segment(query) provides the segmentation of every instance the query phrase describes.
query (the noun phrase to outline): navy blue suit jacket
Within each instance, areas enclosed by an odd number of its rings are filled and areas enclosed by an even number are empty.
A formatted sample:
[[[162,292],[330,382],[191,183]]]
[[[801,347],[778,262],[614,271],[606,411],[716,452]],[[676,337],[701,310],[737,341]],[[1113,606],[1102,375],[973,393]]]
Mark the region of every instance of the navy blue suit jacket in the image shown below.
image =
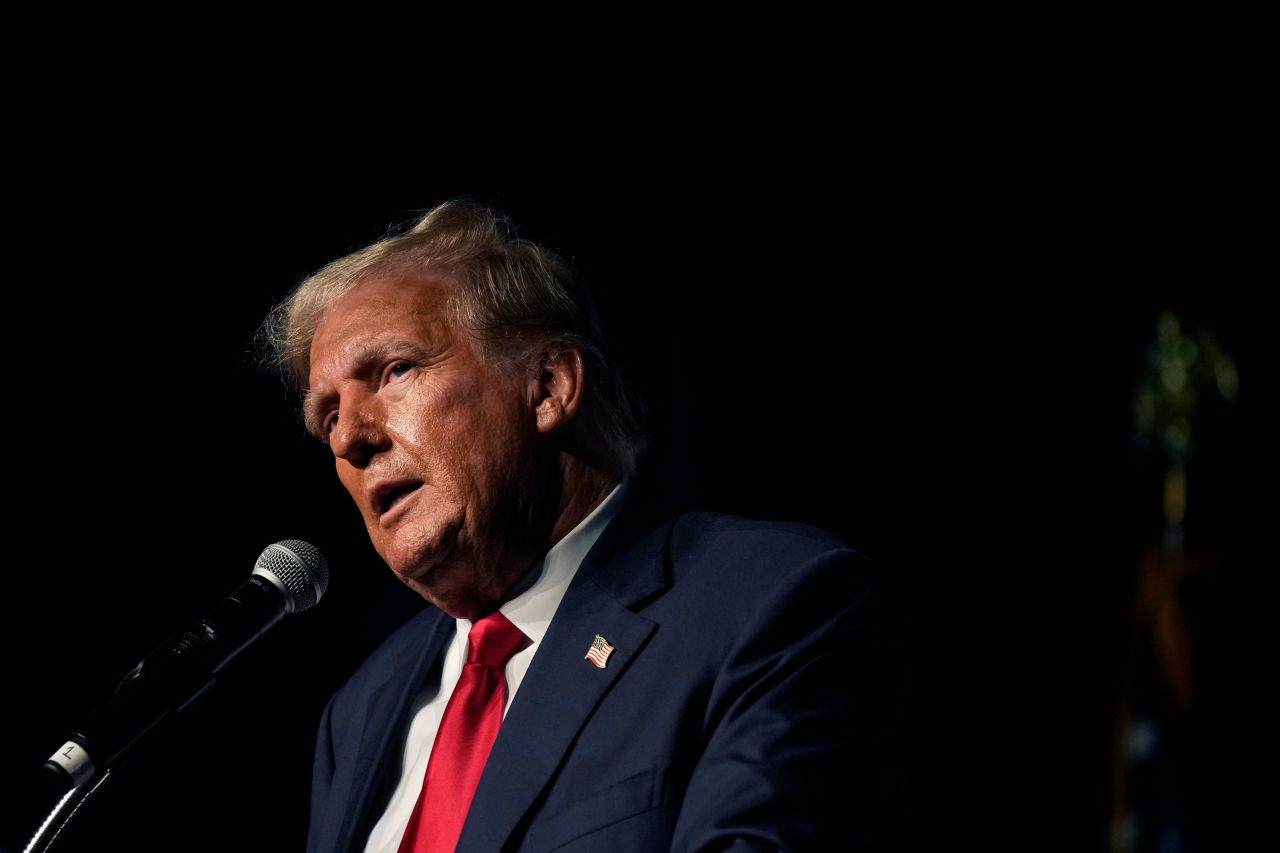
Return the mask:
[[[576,574],[504,719],[459,840],[457,851],[589,851],[886,849],[897,811],[889,656],[884,651],[867,562],[830,535],[806,526],[758,522],[704,512],[662,517],[644,508],[633,492]],[[455,628],[455,619],[431,606],[392,635],[329,702],[319,726],[308,850],[316,853],[361,850],[394,785],[412,702],[424,684],[439,677],[442,652]],[[616,647],[603,670],[583,658],[596,633]]]

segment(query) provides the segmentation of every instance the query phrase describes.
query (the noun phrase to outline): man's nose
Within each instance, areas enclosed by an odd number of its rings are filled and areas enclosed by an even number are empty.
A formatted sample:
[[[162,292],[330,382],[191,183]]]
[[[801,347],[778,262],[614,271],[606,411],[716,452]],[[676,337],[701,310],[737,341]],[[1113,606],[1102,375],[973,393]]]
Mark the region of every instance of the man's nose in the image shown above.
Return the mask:
[[[350,396],[340,403],[337,421],[330,431],[330,446],[335,456],[345,460],[356,467],[364,467],[376,453],[389,449],[390,441],[385,429],[385,412],[375,395]]]

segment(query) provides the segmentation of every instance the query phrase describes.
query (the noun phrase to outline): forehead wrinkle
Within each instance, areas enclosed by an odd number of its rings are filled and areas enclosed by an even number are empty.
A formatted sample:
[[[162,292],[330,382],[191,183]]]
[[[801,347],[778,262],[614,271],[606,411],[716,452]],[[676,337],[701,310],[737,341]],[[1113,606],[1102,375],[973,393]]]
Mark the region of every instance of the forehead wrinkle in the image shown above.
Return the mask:
[[[449,348],[454,337],[449,308],[453,297],[447,282],[429,278],[420,282],[369,280],[368,285],[389,284],[407,286],[407,293],[403,290],[391,294],[381,293],[360,285],[336,302],[321,320],[312,341],[312,355],[317,339],[337,339],[336,353],[328,359],[327,365],[340,381],[344,378],[359,378],[394,349],[410,357],[426,361]],[[304,422],[310,431],[318,435],[322,410],[336,395],[335,390],[321,382],[305,389],[303,401]],[[343,303],[354,297],[357,303],[343,308]],[[316,376],[314,361],[309,378]],[[324,326],[335,324],[324,335]],[[379,341],[380,334],[390,336]]]

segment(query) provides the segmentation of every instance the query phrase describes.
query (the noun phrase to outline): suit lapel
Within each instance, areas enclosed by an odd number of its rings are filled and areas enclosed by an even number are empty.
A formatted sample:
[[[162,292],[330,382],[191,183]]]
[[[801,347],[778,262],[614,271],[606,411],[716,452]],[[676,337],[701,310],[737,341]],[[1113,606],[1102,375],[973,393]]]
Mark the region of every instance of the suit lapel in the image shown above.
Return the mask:
[[[665,554],[670,525],[657,522],[632,498],[589,553],[561,603],[504,720],[481,779],[457,848],[458,852],[500,850],[559,767],[575,737],[609,689],[644,646],[657,625],[628,608],[666,588]],[[584,657],[597,633],[615,647],[603,669]]]
[[[388,765],[403,743],[406,719],[416,697],[441,662],[441,655],[456,626],[456,621],[441,611],[432,608],[434,616],[426,616],[422,630],[413,632],[412,641],[406,642],[386,673],[385,680],[371,691],[353,778],[354,782],[335,850],[362,849],[362,843],[371,825],[370,811],[378,795],[394,780],[388,772]]]

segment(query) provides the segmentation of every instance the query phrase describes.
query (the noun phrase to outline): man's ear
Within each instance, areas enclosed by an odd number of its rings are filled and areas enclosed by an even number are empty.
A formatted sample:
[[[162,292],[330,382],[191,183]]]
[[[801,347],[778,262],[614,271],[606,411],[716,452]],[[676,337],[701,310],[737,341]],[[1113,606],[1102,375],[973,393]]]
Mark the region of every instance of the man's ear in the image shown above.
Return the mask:
[[[581,407],[585,380],[585,365],[580,351],[570,347],[553,346],[541,350],[534,368],[538,374],[532,378],[537,428],[541,433],[548,435],[560,429],[573,419]]]

